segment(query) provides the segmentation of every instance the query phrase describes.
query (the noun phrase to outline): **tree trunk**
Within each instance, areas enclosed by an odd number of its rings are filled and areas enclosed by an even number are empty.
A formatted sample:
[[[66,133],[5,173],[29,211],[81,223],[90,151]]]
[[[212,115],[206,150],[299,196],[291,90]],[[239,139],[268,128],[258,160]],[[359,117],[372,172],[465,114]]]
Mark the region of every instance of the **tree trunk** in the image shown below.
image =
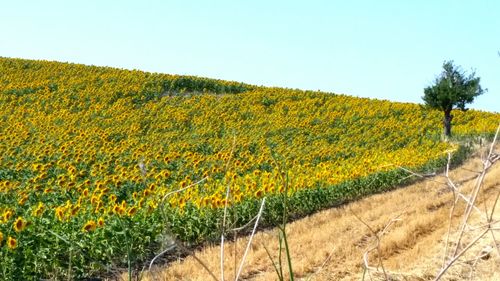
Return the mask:
[[[451,137],[451,124],[453,117],[453,115],[451,115],[451,110],[447,110],[445,111],[444,112],[444,121],[443,119],[444,130],[445,136],[450,137]]]

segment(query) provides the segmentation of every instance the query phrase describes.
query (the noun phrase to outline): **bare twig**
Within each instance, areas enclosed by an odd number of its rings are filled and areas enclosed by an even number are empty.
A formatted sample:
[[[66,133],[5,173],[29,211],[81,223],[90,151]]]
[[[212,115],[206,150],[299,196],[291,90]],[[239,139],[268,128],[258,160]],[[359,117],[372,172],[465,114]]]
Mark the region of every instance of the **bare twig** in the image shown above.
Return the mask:
[[[465,211],[461,228],[459,232],[459,237],[458,237],[453,256],[456,256],[460,246],[460,244],[464,234],[466,226],[471,214],[471,212],[476,201],[478,195],[482,187],[483,182],[487,171],[491,166],[493,164],[489,160],[493,153],[493,149],[500,130],[500,125],[497,129],[496,133],[490,147],[486,160],[483,161],[483,169],[481,173],[476,182],[476,184],[471,193],[470,200]]]
[[[228,205],[229,198],[230,192],[231,178],[227,184],[225,198],[224,203],[223,222],[221,232],[221,242],[220,265],[221,277],[221,281],[225,281],[224,274],[224,249],[225,235],[226,221]],[[230,163],[232,159],[234,151],[236,144],[236,137],[237,136],[233,135],[233,142],[230,154],[230,156],[226,164],[225,170],[228,171]],[[236,259],[236,255],[234,258]]]
[[[149,269],[147,270],[151,271],[153,265],[156,259],[157,259],[166,253],[170,251],[176,247],[176,244],[175,244],[173,245],[172,245],[168,247],[160,253],[154,257],[151,261],[149,265]]]
[[[385,279],[385,280],[389,280],[387,273],[383,265],[382,261],[381,252],[380,248],[381,238],[385,233],[391,225],[397,221],[400,221],[400,217],[404,214],[402,213],[391,219],[385,226],[383,230],[378,233],[374,231],[372,227],[371,227],[350,209],[350,210],[354,217],[360,221],[360,222],[366,226],[376,239],[376,243],[366,251],[363,256],[363,259],[365,267],[368,271],[371,280],[371,274],[369,270],[371,268],[369,265],[368,256],[371,251],[377,250],[378,262],[377,269],[379,265],[382,269]]]
[[[452,187],[453,195],[454,196],[453,200],[453,204],[450,210],[449,217],[449,221],[447,235],[446,239],[444,252],[443,257],[443,263],[442,268],[446,267],[445,266],[446,261],[448,253],[449,242],[451,233],[452,221],[453,215],[455,211],[456,205],[458,200],[457,195],[457,189],[456,189]],[[451,186],[449,185],[450,181],[452,183],[449,179],[449,171],[451,159],[451,154],[448,154],[448,160],[446,168],[445,175],[448,180],[448,186]]]
[[[257,218],[255,222],[254,227],[252,231],[251,235],[247,244],[247,246],[241,261],[235,280],[238,280],[242,270],[246,257],[248,253],[254,236],[260,219],[264,208],[266,198],[263,198],[258,214]]]
[[[207,180],[208,178],[209,177],[205,177],[200,180],[185,187],[174,191],[168,192],[170,193],[165,194],[161,201],[163,203],[165,199],[171,195],[178,193],[190,188],[199,184]]]
[[[330,260],[333,256],[335,252],[335,247],[330,253],[328,256],[320,266],[318,270],[317,270],[309,276],[306,280],[306,281],[310,280],[313,276],[319,274],[319,272],[321,272],[325,266]]]
[[[490,212],[487,207],[487,201],[484,202],[484,212],[480,211],[476,206],[476,202],[483,188],[485,176],[487,172],[495,162],[499,159],[498,155],[493,152],[500,129],[500,124],[497,129],[487,155],[482,159],[483,167],[476,179],[476,181],[468,197],[463,196],[459,189],[450,178],[449,173],[449,166],[451,155],[448,156],[448,162],[445,175],[447,180],[447,185],[452,189],[454,196],[453,205],[450,213],[448,230],[443,261],[443,265],[435,280],[439,280],[454,263],[488,232],[491,233],[495,247],[500,255],[500,251],[495,237],[493,225],[499,221],[493,221],[493,215],[500,196],[500,190],[498,193],[493,204]],[[455,242],[455,247],[452,255],[447,261],[448,249],[450,240],[452,219],[459,196],[466,202],[466,206],[458,232],[458,236]],[[470,230],[483,229],[481,233],[473,238],[471,242],[464,248],[459,251],[466,229]],[[478,211],[481,215],[481,217],[486,219],[486,223],[475,227],[470,226],[468,222],[471,216],[472,210]],[[471,266],[471,276],[480,257],[479,255]]]
[[[195,260],[196,261],[208,272],[210,276],[213,280],[218,281],[217,277],[213,274],[213,273],[204,262],[195,255],[195,253],[184,246],[183,247],[182,243],[176,243],[177,246],[187,253],[189,253]]]
[[[489,256],[493,248],[489,248],[485,249],[487,250],[483,249],[477,254],[475,259],[471,260],[465,261],[465,263],[469,263],[473,260],[473,264],[471,266],[471,272],[469,276],[469,279],[472,279],[475,267],[479,261],[480,260]]]
[[[486,229],[472,241],[463,249],[458,254],[454,255],[454,256],[438,274],[434,280],[439,280],[444,274],[453,264],[456,260],[457,260],[479,240],[490,230],[488,229]]]
[[[399,166],[396,167],[412,175],[416,176],[420,178],[430,178],[436,176],[436,173],[423,174],[417,173],[406,168]],[[435,182],[442,183],[438,181],[437,181]],[[435,181],[434,179],[433,181]]]
[[[233,232],[237,232],[246,228],[252,224],[258,217],[258,214],[251,219],[244,225],[240,227],[231,229],[230,231]]]
[[[224,281],[224,248],[225,232],[226,220],[228,203],[230,191],[230,184],[228,184],[226,189],[225,202],[223,218],[223,221],[221,235],[221,244],[220,249],[221,247],[220,260],[221,280],[222,281]]]
[[[492,207],[491,213],[488,219],[488,223],[489,223],[488,227],[489,227],[491,231],[490,232],[492,236],[494,243],[492,244],[494,244],[498,254],[500,257],[500,250],[499,243],[497,243],[497,240],[493,231],[492,225],[497,223],[500,221],[493,221],[493,217],[495,210],[496,207],[500,197],[500,189],[495,199],[494,203]]]

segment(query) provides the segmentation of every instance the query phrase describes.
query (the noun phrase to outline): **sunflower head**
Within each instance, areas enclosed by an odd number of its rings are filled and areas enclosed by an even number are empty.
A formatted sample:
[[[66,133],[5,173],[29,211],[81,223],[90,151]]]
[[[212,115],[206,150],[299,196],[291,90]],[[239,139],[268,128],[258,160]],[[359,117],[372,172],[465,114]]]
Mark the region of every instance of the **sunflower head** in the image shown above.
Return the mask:
[[[14,238],[9,236],[7,240],[7,244],[8,248],[12,250],[16,248],[17,248],[17,240]]]
[[[8,210],[3,213],[3,218],[4,222],[6,222],[12,217],[13,213],[11,210]]]
[[[97,222],[97,226],[102,227],[104,226],[105,222],[103,217],[100,217]]]
[[[129,208],[127,213],[128,215],[129,216],[133,216],[137,213],[138,209],[136,206],[133,206]]]
[[[45,209],[44,204],[41,202],[39,202],[37,208],[33,210],[32,215],[36,217],[38,217],[42,215]]]
[[[260,198],[262,197],[264,193],[262,189],[257,190],[254,194],[256,196],[254,197]]]
[[[85,232],[90,232],[95,230],[97,225],[96,224],[94,220],[90,220],[83,226],[82,231]]]
[[[26,228],[27,223],[22,217],[18,217],[15,221],[13,225],[13,227],[16,232],[20,232]]]
[[[57,207],[55,210],[55,214],[57,218],[59,221],[63,221],[65,218],[65,212],[63,207]]]

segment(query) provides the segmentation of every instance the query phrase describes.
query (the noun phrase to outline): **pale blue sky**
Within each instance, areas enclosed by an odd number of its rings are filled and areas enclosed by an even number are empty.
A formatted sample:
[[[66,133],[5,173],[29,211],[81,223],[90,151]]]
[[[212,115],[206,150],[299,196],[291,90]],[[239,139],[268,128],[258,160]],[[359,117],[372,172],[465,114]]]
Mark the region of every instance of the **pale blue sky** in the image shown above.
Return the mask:
[[[78,1],[47,1],[0,1],[0,56],[53,60],[136,69],[175,74],[185,74],[239,81],[253,84],[328,91],[358,96],[413,102],[420,102],[424,87],[432,83],[436,75],[440,73],[443,61],[451,59],[466,70],[474,69],[488,92],[479,98],[471,107],[500,113],[500,56],[500,1],[491,0],[479,1],[305,1],[115,1],[94,0]]]

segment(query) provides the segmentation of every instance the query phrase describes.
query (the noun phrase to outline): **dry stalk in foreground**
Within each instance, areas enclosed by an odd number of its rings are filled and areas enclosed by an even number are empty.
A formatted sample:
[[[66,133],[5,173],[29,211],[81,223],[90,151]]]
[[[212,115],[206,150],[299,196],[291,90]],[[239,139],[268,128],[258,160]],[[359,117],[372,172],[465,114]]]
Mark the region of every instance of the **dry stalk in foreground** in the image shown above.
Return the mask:
[[[481,192],[486,174],[493,164],[499,160],[499,155],[494,153],[494,149],[500,129],[499,125],[487,155],[482,160],[483,167],[469,196],[464,195],[456,184],[449,177],[449,160],[447,165],[446,174],[447,184],[454,194],[454,199],[449,218],[450,222],[448,230],[444,255],[444,261],[441,269],[436,276],[434,280],[440,280],[451,266],[455,263],[475,244],[489,232],[492,237],[493,248],[496,248],[500,256],[500,251],[497,240],[494,233],[495,225],[499,221],[492,219],[499,200],[500,194],[499,190],[490,212],[486,202],[484,204],[484,210],[482,214],[479,226],[470,225],[469,222],[473,210],[479,210],[476,201]],[[463,198],[466,204],[466,207],[458,229],[455,233],[453,231],[451,226],[457,203],[459,198]],[[466,233],[474,230],[479,231],[471,241],[464,246],[463,239]],[[450,253],[448,246],[450,242],[455,245],[453,251]],[[450,238],[454,233],[457,237],[453,242]],[[477,263],[476,260],[472,266],[471,273]],[[480,253],[475,256],[480,256]]]
[[[450,173],[451,153],[448,154],[448,160],[444,176],[446,182],[436,182],[447,186],[451,191],[453,195],[452,204],[449,215],[449,221],[443,258],[443,263],[441,268],[433,280],[440,280],[448,270],[463,257],[465,253],[472,250],[474,245],[489,233],[492,238],[492,245],[482,249],[479,253],[475,254],[473,259],[461,262],[470,266],[470,277],[471,279],[476,266],[481,259],[490,257],[490,253],[494,248],[500,254],[500,250],[498,240],[496,239],[494,230],[500,230],[500,226],[496,225],[500,220],[494,218],[495,210],[500,199],[500,188],[497,192],[492,206],[488,208],[487,201],[485,199],[483,208],[479,207],[478,199],[481,195],[483,184],[488,171],[492,166],[496,162],[500,159],[500,155],[494,151],[500,129],[500,125],[489,148],[487,155],[482,157],[482,170],[478,172],[478,175],[468,178],[457,183],[450,178]],[[392,224],[400,220],[401,214],[391,219],[381,231],[376,231],[351,210],[352,215],[368,228],[374,239],[374,243],[363,253],[363,281],[367,273],[371,281],[372,279],[372,270],[380,275],[379,268],[382,270],[383,280],[390,280],[390,274],[383,265],[381,249],[382,238]],[[460,218],[461,222],[456,230],[453,229],[453,219],[456,215],[457,205],[460,201],[464,202],[466,206],[463,214]],[[460,183],[475,179],[475,185],[467,196],[460,188]],[[399,167],[413,176],[421,178],[429,178],[435,174],[424,175]],[[372,252],[376,252],[377,258],[377,263],[375,267],[369,264],[369,256]],[[471,216],[474,211],[481,219],[475,226],[470,223]],[[467,233],[474,233],[474,236],[466,242],[463,241]],[[449,247],[450,243],[455,246],[450,251]],[[398,273],[394,273],[395,276],[405,274]],[[452,241],[452,237],[457,237]]]
[[[350,210],[354,217],[360,221],[364,225],[367,227],[375,239],[374,238],[375,243],[366,250],[363,255],[363,259],[364,273],[368,273],[370,279],[372,279],[371,274],[372,269],[378,270],[378,266],[382,269],[385,280],[389,280],[387,273],[382,261],[382,257],[380,249],[381,239],[382,237],[393,223],[401,220],[400,218],[403,214],[403,213],[390,220],[380,232],[377,232],[351,210]],[[369,265],[369,254],[373,251],[377,251],[377,267],[375,268]],[[363,273],[363,281],[365,275]]]

